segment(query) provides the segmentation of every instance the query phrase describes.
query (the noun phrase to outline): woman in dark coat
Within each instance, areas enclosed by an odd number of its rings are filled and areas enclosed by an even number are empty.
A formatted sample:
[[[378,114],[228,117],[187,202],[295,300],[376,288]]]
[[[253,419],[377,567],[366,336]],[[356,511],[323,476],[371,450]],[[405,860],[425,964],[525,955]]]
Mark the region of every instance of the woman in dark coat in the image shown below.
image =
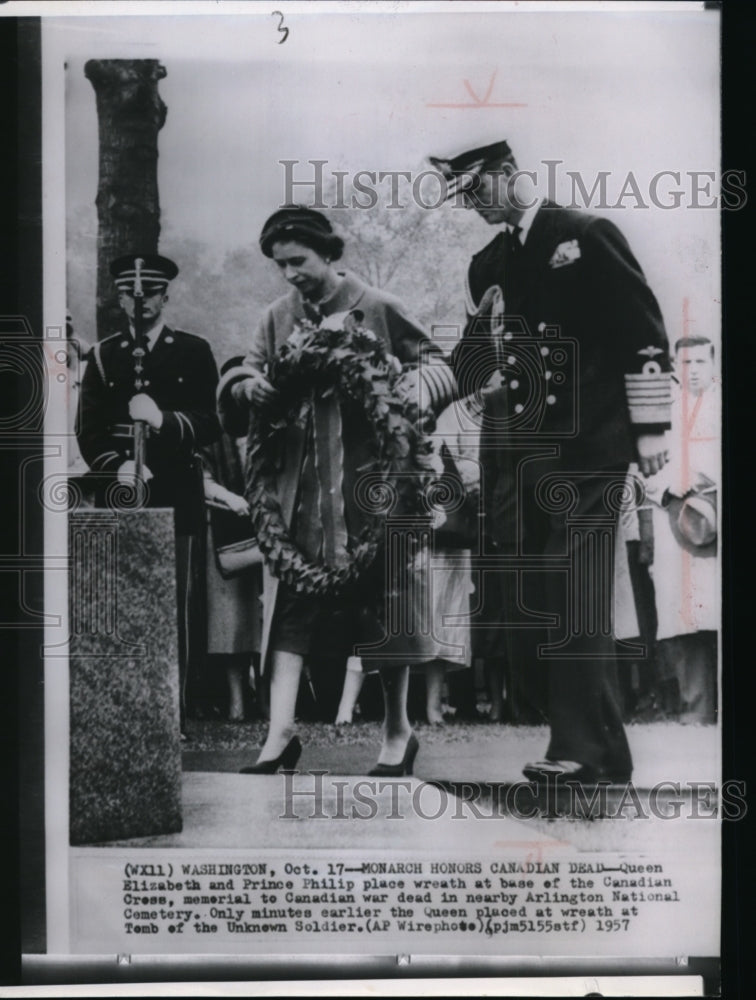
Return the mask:
[[[240,722],[245,719],[244,695],[248,673],[252,682],[255,660],[259,660],[261,621],[262,566],[258,564],[225,577],[219,568],[216,547],[236,539],[236,533],[249,533],[249,506],[244,496],[244,477],[243,472],[245,441],[223,434],[220,440],[201,450],[204,487],[208,523],[206,565],[208,674],[213,668],[223,667],[226,676],[229,698],[228,721]],[[235,358],[221,366],[221,374],[242,363],[243,358]],[[235,532],[234,520],[241,523]],[[230,530],[234,537],[226,538]],[[261,693],[255,679],[256,691]]]
[[[357,313],[363,326],[377,336],[406,372],[401,381],[403,391],[439,412],[453,398],[456,384],[450,369],[440,361],[441,352],[395,297],[370,287],[350,272],[337,271],[332,264],[342,255],[343,243],[322,213],[292,205],[273,214],[264,225],[260,240],[262,252],[275,262],[292,289],[266,309],[256,329],[244,365],[227,373],[219,384],[219,407],[225,428],[237,434],[248,425],[250,403],[260,406],[277,394],[265,371],[281,346],[302,322],[339,327],[346,315]],[[310,559],[328,552],[327,562],[337,565],[349,558],[347,544],[360,530],[360,511],[353,494],[360,468],[370,457],[370,427],[332,398],[315,400],[305,425],[291,423],[276,477],[276,491],[290,536]],[[294,734],[294,711],[301,672],[319,622],[336,611],[352,645],[381,639],[381,623],[367,613],[364,600],[370,581],[344,596],[338,605],[309,595],[300,595],[274,577],[265,567],[261,668],[271,671],[269,732],[256,765],[246,771],[269,772],[296,762],[301,748]],[[420,636],[404,636],[404,649],[385,647],[385,658],[369,661],[368,669],[380,669],[385,703],[384,738],[375,774],[410,774],[417,745],[405,711],[409,663],[427,660]],[[336,524],[323,514],[323,503],[335,503],[321,496],[317,455],[331,453],[336,443],[342,455],[335,460],[341,474],[324,493],[336,494]],[[379,557],[367,574],[378,596],[385,591],[384,560]],[[433,362],[417,369],[422,357],[434,355]]]

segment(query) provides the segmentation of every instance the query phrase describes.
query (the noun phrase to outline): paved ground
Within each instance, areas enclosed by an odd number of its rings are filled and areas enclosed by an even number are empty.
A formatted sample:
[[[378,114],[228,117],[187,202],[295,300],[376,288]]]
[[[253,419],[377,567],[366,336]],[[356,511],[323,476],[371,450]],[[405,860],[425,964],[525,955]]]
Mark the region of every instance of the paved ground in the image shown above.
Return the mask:
[[[181,833],[130,839],[112,843],[161,848],[274,849],[384,850],[411,851],[431,844],[435,850],[449,851],[453,849],[486,853],[504,844],[521,850],[531,844],[541,850],[545,842],[557,847],[556,839],[504,815],[493,816],[487,823],[467,821],[469,817],[459,809],[456,796],[415,779],[384,780],[299,774],[287,779],[284,775],[258,776],[193,772],[184,775],[183,790],[184,827]]]
[[[538,726],[515,726],[499,724],[450,724],[440,727],[421,725],[415,727],[421,747],[415,764],[415,775],[425,780],[436,779],[512,782],[522,780],[521,768],[527,761],[541,759],[547,746],[548,728]],[[718,781],[720,777],[720,737],[717,727],[656,722],[628,725],[627,730],[635,764],[634,784],[648,789],[661,781],[701,782]],[[304,748],[298,770],[321,769],[335,775],[364,775],[375,762],[380,741],[380,724],[363,722],[347,728],[317,723],[304,723],[299,730]],[[261,722],[239,724],[189,721],[190,740],[183,754],[185,771],[213,771],[236,772],[246,764],[254,762],[264,737],[265,724]]]
[[[189,722],[190,741],[184,752],[183,800],[184,826],[182,833],[117,842],[134,846],[231,849],[245,848],[416,849],[452,850],[479,853],[504,850],[615,851],[681,851],[716,859],[720,831],[715,821],[667,821],[651,814],[640,820],[632,807],[625,814],[595,819],[578,818],[562,809],[541,810],[529,818],[502,806],[512,782],[523,787],[521,768],[524,762],[542,757],[548,735],[547,728],[480,725],[417,726],[420,747],[413,781],[406,780],[398,791],[388,782],[367,792],[376,809],[369,819],[362,818],[367,770],[374,764],[380,739],[380,725],[368,722],[345,728],[312,723],[302,725],[299,732],[305,746],[296,777],[239,775],[238,768],[255,760],[264,732],[264,723]],[[679,782],[689,804],[691,782],[718,784],[721,777],[718,728],[665,723],[629,725],[628,734],[635,761],[634,788],[647,815],[650,789],[660,782]],[[472,807],[460,805],[458,782],[477,783]],[[617,785],[610,792],[609,805],[620,803],[627,790]]]

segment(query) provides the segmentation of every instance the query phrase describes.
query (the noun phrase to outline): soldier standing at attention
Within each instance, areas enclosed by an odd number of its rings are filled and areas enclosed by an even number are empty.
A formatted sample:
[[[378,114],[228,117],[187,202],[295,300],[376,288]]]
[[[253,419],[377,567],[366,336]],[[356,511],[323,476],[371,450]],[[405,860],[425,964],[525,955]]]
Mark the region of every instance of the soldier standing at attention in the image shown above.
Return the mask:
[[[198,584],[201,567],[198,556],[205,522],[202,470],[195,456],[198,449],[217,440],[221,433],[214,400],[219,375],[209,343],[201,337],[168,327],[161,316],[168,299],[167,285],[179,272],[174,262],[157,254],[129,254],[114,261],[110,266],[124,320],[120,331],[93,345],[81,387],[77,438],[80,450],[92,473],[98,506],[108,506],[108,488],[118,482],[144,490],[145,507],[173,507],[175,518],[177,594],[182,731],[185,716],[187,679],[195,679],[205,647],[201,637],[202,613]]]
[[[524,775],[533,781],[627,781],[632,773],[632,761],[615,689],[616,653],[611,624],[613,540],[617,517],[617,499],[630,461],[637,461],[643,476],[652,475],[668,461],[664,433],[669,426],[671,397],[667,338],[658,304],[625,238],[611,222],[581,211],[566,209],[533,195],[533,173],[519,172],[509,143],[502,141],[431,161],[447,181],[447,197],[458,194],[497,234],[472,260],[468,271],[468,323],[452,358],[462,397],[494,382],[495,386],[487,395],[481,434],[485,534],[488,553],[527,562],[527,570],[499,571],[503,629],[526,610],[559,625],[560,633],[533,651],[547,667],[546,708],[552,736],[543,761],[525,766]],[[527,637],[534,633],[523,628],[514,630]],[[523,602],[520,584],[529,589]]]

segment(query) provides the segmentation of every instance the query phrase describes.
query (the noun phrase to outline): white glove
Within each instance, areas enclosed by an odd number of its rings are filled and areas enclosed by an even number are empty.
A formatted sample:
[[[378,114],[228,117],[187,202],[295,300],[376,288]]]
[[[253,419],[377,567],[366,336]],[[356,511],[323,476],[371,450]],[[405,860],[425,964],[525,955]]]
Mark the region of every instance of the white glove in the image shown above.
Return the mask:
[[[669,460],[669,452],[665,435],[658,435],[644,434],[638,436],[636,446],[638,457],[638,464],[641,474],[645,477],[653,476],[660,471]]]
[[[260,374],[259,376],[245,378],[241,383],[238,392],[241,396],[249,402],[259,405],[272,401],[278,394],[278,390],[270,383],[264,375]]]
[[[247,516],[251,513],[248,503],[245,498],[241,496],[229,491],[224,499],[231,511],[240,516]]]
[[[133,486],[136,480],[136,466],[134,460],[127,460],[120,465],[117,473],[119,482]],[[146,482],[153,478],[153,474],[145,464],[143,467],[143,480]]]
[[[163,423],[163,414],[153,399],[148,395],[143,392],[132,397],[129,403],[129,413],[132,419],[142,421],[148,424],[156,430],[159,430]]]

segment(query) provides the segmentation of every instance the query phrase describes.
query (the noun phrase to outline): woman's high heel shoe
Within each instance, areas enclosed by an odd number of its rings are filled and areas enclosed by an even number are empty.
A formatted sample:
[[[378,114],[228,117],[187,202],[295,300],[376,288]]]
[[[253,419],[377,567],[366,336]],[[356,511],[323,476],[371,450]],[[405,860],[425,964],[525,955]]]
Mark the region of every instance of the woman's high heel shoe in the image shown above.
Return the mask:
[[[368,776],[389,777],[412,776],[414,761],[419,748],[419,743],[414,733],[412,733],[409,738],[402,760],[396,764],[386,764],[378,763],[372,770],[368,772]]]
[[[290,770],[296,766],[302,751],[301,741],[295,735],[287,744],[279,756],[273,759],[259,762],[240,769],[240,774],[275,774],[279,769]]]

